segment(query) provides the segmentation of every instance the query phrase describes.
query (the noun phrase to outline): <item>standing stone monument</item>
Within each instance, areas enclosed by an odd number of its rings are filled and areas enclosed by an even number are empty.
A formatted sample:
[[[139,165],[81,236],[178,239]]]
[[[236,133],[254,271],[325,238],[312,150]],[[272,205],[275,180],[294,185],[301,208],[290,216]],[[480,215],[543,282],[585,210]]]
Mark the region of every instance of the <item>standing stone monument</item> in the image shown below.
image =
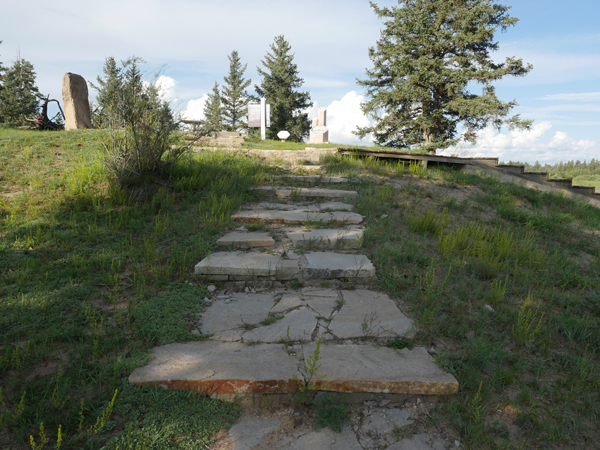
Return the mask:
[[[318,109],[318,117],[313,119],[313,127],[310,131],[310,135],[309,144],[315,144],[328,143],[328,130],[326,124],[327,109],[323,107]]]
[[[93,128],[91,121],[91,115],[88,97],[88,88],[85,79],[79,75],[71,73],[66,73],[63,78],[63,82],[62,93],[64,106],[65,124],[65,130],[71,130],[83,128]]]

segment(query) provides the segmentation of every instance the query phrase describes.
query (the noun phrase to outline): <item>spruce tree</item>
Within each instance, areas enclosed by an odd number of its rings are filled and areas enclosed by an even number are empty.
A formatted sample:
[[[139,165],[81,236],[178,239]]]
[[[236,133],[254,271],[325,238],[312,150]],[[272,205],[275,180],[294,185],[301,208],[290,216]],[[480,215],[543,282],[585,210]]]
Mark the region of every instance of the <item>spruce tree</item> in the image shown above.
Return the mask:
[[[113,57],[106,57],[103,69],[104,77],[96,76],[97,84],[90,82],[91,87],[97,91],[96,101],[98,105],[98,110],[94,112],[94,126],[104,126],[111,110],[117,104],[119,90],[122,86],[123,82],[123,77],[122,70],[117,64]]]
[[[0,122],[5,122],[14,125],[26,124],[24,117],[31,117],[38,113],[40,95],[35,82],[36,75],[32,63],[20,58],[20,55],[13,65],[7,69],[3,77],[3,87],[0,93]]]
[[[384,19],[384,27],[376,46],[369,49],[369,56],[375,66],[366,72],[367,80],[358,80],[358,84],[366,89],[367,102],[362,105],[363,112],[374,120],[374,126],[359,127],[355,133],[361,138],[371,132],[377,144],[398,148],[420,147],[432,153],[455,144],[459,141],[457,126],[462,123],[464,130],[462,136],[467,142],[475,143],[476,131],[490,125],[498,129],[505,123],[511,128],[529,129],[532,121],[522,120],[518,115],[507,118],[509,111],[517,105],[516,101],[502,102],[497,97],[492,83],[508,75],[523,76],[532,69],[531,65],[524,65],[521,59],[507,58],[504,62],[495,63],[489,53],[498,49],[498,43],[492,40],[497,29],[504,31],[519,20],[508,15],[509,8],[492,0],[398,0],[398,6],[380,8],[373,2],[369,2],[379,19]],[[469,89],[475,82],[482,85],[482,95],[473,94]]]
[[[312,106],[310,92],[301,92],[297,90],[303,85],[304,80],[298,76],[298,70],[297,65],[293,63],[294,54],[290,53],[291,47],[282,34],[276,37],[270,46],[271,50],[261,62],[265,70],[257,67],[258,72],[263,78],[260,86],[255,85],[255,89],[258,95],[266,98],[267,103],[271,105],[271,126],[267,130],[267,138],[276,140],[278,131],[287,130],[290,134],[289,140],[299,142],[308,137],[311,124],[307,113],[301,112]]]
[[[222,115],[223,115],[221,103],[221,97],[218,83],[215,82],[212,92],[208,94],[204,107],[205,123],[204,129],[209,132],[219,132],[222,128]]]
[[[91,87],[97,91],[97,95],[96,100],[98,104],[98,110],[94,112],[93,117],[94,125],[98,127],[113,126],[119,126],[117,122],[122,122],[125,120],[124,116],[127,112],[125,105],[134,104],[129,99],[125,99],[125,96],[134,97],[138,97],[136,101],[141,101],[148,97],[148,92],[144,92],[143,81],[143,73],[139,66],[145,62],[141,57],[132,56],[126,60],[121,61],[120,68],[113,57],[106,57],[103,69],[104,77],[98,76],[96,77],[97,84],[90,83]]]
[[[239,57],[238,52],[234,50],[228,58],[230,63],[229,75],[223,79],[225,83],[222,88],[222,94],[221,98],[222,104],[222,116],[224,128],[229,131],[236,131],[247,128],[247,124],[243,120],[247,115],[248,94],[246,90],[251,83],[251,80],[244,80],[243,76],[248,64],[242,66]]]

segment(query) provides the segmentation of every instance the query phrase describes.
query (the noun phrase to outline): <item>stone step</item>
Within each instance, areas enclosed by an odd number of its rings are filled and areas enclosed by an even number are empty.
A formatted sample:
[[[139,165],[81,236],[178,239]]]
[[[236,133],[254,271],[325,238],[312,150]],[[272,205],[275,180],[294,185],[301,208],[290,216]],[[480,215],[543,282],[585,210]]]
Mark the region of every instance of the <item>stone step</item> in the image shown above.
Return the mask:
[[[278,187],[271,186],[260,186],[252,189],[261,193],[274,195],[281,199],[298,198],[321,198],[344,199],[356,198],[359,194],[355,191],[331,189],[311,188]]]
[[[295,225],[312,223],[325,224],[335,223],[354,224],[360,224],[363,220],[363,216],[356,213],[344,211],[322,212],[301,211],[293,210],[289,211],[283,210],[250,210],[248,211],[241,211],[232,215],[232,219],[241,221],[254,222],[264,222],[269,223]]]
[[[351,181],[349,178],[343,177],[334,177],[319,175],[301,175],[286,174],[282,175],[272,175],[271,178],[275,180],[283,180],[287,181],[291,183],[295,183],[305,185],[332,184],[340,184],[347,183]]]
[[[310,211],[314,212],[325,211],[353,211],[353,205],[341,202],[328,202],[317,204],[303,205],[283,203],[265,202],[261,202],[255,205],[257,206],[252,205],[247,209],[252,210],[274,210],[297,211]]]
[[[343,254],[328,252],[310,252],[304,255],[288,254],[285,258],[279,255],[257,252],[238,252],[218,252],[211,254],[195,266],[195,274],[211,280],[219,281],[292,280],[296,279],[302,281],[311,279],[370,278],[375,277],[375,268],[369,259],[363,255]]]
[[[319,229],[308,231],[299,229],[286,231],[286,235],[292,242],[294,248],[321,249],[357,249],[361,247],[364,233],[363,229],[356,227],[350,227],[339,229]]]
[[[360,392],[377,393],[435,395],[450,395],[458,392],[458,381],[436,364],[432,356],[422,347],[417,347],[411,350],[405,349],[399,351],[385,347],[375,347],[368,345],[320,345],[321,366],[316,371],[316,377],[325,376],[316,382],[318,390],[333,392],[356,393]],[[317,343],[303,345],[304,358],[315,354]]]
[[[299,356],[289,356],[282,344],[266,344],[251,346],[233,342],[203,341],[171,344],[153,349],[151,362],[147,366],[135,369],[128,379],[130,383],[139,386],[146,385],[163,387],[173,389],[185,389],[209,395],[214,394],[271,394],[292,393],[298,391],[298,384],[292,375],[301,376],[298,370]]]
[[[349,339],[376,339],[413,336],[416,328],[413,322],[402,313],[397,306],[387,295],[367,290],[341,291],[330,289],[305,289],[301,292],[285,291],[268,294],[249,294],[243,293],[232,295],[228,298],[214,301],[206,310],[198,327],[201,332],[215,341],[276,343],[281,342],[309,342],[320,338],[324,340]]]
[[[244,232],[237,231],[228,233],[216,241],[217,245],[232,245],[238,248],[244,249],[253,248],[263,248],[275,246],[275,241],[267,232]]]
[[[143,385],[160,386],[173,389],[186,389],[210,395],[219,394],[286,394],[298,392],[300,386],[294,376],[302,380],[302,368],[308,358],[315,355],[316,343],[306,344],[303,349],[295,354],[288,353],[284,344],[260,344],[249,346],[241,343],[209,341],[170,344],[154,349],[151,362],[146,366],[135,369],[128,379],[130,383],[139,386]],[[316,390],[349,393],[448,395],[458,392],[458,383],[454,377],[442,370],[424,348],[406,349],[399,351],[384,347],[377,348],[369,345],[320,345],[320,367],[315,374],[326,377],[316,382]]]

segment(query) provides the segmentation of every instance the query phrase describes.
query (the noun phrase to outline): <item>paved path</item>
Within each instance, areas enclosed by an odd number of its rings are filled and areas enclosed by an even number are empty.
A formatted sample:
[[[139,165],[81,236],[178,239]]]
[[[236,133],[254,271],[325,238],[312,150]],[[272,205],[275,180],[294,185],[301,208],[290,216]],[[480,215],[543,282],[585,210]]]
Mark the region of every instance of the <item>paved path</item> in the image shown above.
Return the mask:
[[[171,344],[154,349],[151,363],[131,373],[130,382],[137,385],[147,384],[202,392],[215,396],[252,396],[269,394],[290,395],[297,392],[303,379],[309,378],[307,366],[319,355],[315,391],[360,395],[448,395],[458,391],[458,381],[438,366],[425,348],[395,350],[385,345],[393,339],[407,339],[415,334],[416,326],[387,295],[370,289],[376,276],[375,266],[360,250],[363,237],[363,216],[354,212],[348,200],[358,196],[357,191],[316,187],[325,184],[340,185],[348,180],[334,177],[307,176],[295,178],[287,177],[274,178],[275,182],[290,182],[297,186],[260,187],[255,190],[264,197],[261,203],[246,206],[232,218],[244,225],[218,240],[223,250],[210,255],[196,265],[195,274],[206,281],[222,282],[220,289],[213,286],[209,305],[193,332],[210,336],[206,341]],[[260,443],[264,436],[279,429],[278,423],[241,421],[230,430],[231,449],[287,448],[371,449],[371,442],[349,427],[340,435],[333,435],[330,431],[312,432],[273,442],[267,448]],[[392,450],[437,450],[445,447],[426,436],[415,435],[404,439],[390,439],[379,442],[376,447]],[[382,427],[390,420],[368,419],[360,426],[364,436],[369,426]],[[390,412],[406,422],[409,416],[399,411]]]

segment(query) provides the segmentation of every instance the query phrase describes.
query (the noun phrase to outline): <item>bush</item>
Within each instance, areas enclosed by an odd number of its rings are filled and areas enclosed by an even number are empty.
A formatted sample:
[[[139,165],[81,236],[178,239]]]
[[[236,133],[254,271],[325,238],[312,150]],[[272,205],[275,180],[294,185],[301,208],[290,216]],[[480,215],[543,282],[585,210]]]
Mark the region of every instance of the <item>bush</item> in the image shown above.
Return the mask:
[[[107,130],[103,145],[106,152],[104,163],[112,180],[118,187],[136,190],[140,194],[158,183],[163,185],[173,164],[189,151],[194,140],[182,142],[179,135],[180,122],[166,101],[162,100],[157,89],[153,84],[142,81],[143,75],[138,66],[140,59],[134,57],[124,62],[118,89],[111,94],[111,99],[104,107],[102,112]],[[197,137],[204,135],[205,131],[199,131]]]

